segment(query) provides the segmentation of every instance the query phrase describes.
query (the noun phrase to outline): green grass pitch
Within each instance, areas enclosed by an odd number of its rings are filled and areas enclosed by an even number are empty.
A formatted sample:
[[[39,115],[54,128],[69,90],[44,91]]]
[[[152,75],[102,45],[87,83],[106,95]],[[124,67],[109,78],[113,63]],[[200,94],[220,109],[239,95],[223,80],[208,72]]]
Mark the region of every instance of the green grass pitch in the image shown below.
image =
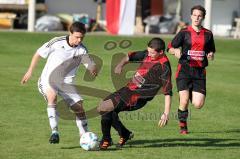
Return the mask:
[[[174,57],[168,55],[172,66],[174,93],[170,120],[168,124],[165,128],[157,128],[159,114],[163,111],[163,96],[158,96],[145,107],[139,111],[128,113],[121,113],[121,117],[123,121],[135,134],[135,138],[131,141],[121,150],[117,150],[114,146],[107,151],[99,151],[87,152],[80,148],[79,141],[78,130],[74,120],[66,120],[60,119],[59,125],[60,133],[60,144],[56,145],[50,145],[48,141],[50,133],[46,110],[46,105],[44,100],[37,90],[37,81],[46,60],[41,60],[36,69],[30,81],[24,86],[20,86],[20,81],[28,66],[33,54],[40,45],[51,38],[62,34],[11,32],[0,32],[0,159],[67,159],[86,158],[90,159],[95,158],[104,159],[108,158],[125,159],[141,158],[142,159],[174,159],[172,158],[183,159],[217,159],[221,158],[228,159],[235,159],[240,157],[240,84],[239,80],[240,76],[240,41],[228,39],[215,39],[216,47],[217,51],[215,61],[211,61],[207,70],[207,97],[205,105],[202,110],[197,110],[190,106],[191,115],[189,121],[189,126],[190,134],[183,136],[178,133],[178,123],[176,119],[176,112],[178,105],[178,97],[174,77],[177,61]],[[90,53],[99,57],[103,62],[100,73],[96,80],[92,81],[85,81],[83,78],[84,68],[81,67],[77,77],[78,84],[111,92],[115,90],[111,77],[111,73],[112,57],[117,54],[126,53],[131,50],[141,50],[146,48],[146,42],[152,37],[124,37],[87,35],[83,42],[88,48]],[[118,43],[123,39],[132,41],[132,46],[126,48],[122,48],[117,45],[115,49],[109,50],[104,49],[104,44],[109,41],[115,41]],[[100,124],[100,117],[89,119],[89,129],[101,137]],[[99,103],[100,99],[93,97],[84,95],[84,105],[87,110],[95,106]],[[116,131],[112,130],[113,139],[115,143],[119,140]],[[171,37],[162,37],[168,43]]]

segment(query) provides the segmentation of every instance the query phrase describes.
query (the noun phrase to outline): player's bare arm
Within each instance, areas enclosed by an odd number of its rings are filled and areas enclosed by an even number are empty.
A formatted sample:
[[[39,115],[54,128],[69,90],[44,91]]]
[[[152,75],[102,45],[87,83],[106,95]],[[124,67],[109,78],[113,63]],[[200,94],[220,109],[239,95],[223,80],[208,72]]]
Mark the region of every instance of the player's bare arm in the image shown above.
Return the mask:
[[[23,77],[21,81],[21,84],[24,84],[31,78],[32,74],[32,73],[38,62],[41,57],[38,53],[35,53],[31,61],[31,63],[28,69],[28,70]]]
[[[161,117],[158,124],[159,127],[165,127],[163,126],[167,125],[167,123],[169,119],[169,115],[171,107],[171,96],[169,95],[165,95],[165,105],[164,112]]]
[[[115,68],[114,72],[117,74],[120,74],[122,71],[123,66],[128,63],[129,59],[128,55],[124,57],[118,64]]]

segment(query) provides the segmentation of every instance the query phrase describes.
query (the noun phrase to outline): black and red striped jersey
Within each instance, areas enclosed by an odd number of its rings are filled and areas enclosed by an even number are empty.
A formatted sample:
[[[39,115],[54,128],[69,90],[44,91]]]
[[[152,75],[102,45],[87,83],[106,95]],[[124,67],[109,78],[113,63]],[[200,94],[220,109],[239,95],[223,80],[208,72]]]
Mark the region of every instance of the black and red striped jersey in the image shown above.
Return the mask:
[[[208,66],[208,62],[207,55],[210,52],[216,52],[215,47],[213,35],[211,31],[206,29],[202,27],[199,32],[197,32],[190,26],[188,26],[188,27],[181,30],[168,45],[168,49],[173,48],[180,48],[181,46],[182,51],[182,55],[178,62],[181,64],[189,64],[190,67],[203,67],[201,68]]]
[[[136,62],[140,63],[140,65],[137,69],[133,77],[127,85],[127,86],[130,90],[135,92],[135,95],[140,96],[138,97],[152,98],[157,94],[160,89],[161,89],[163,94],[168,95],[172,95],[171,71],[171,69],[170,62],[165,54],[163,54],[156,59],[152,59],[152,58],[148,56],[148,54],[147,50],[143,51],[132,52],[128,54],[129,60],[131,62]]]

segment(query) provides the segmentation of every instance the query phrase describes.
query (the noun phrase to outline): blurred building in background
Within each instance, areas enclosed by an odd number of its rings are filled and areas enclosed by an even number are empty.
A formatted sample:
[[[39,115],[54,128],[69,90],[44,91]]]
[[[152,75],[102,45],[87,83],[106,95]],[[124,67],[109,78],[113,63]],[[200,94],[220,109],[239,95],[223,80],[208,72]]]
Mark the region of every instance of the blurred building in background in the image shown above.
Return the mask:
[[[149,33],[172,34],[176,33],[178,29],[190,23],[190,10],[193,5],[199,4],[205,6],[207,2],[208,11],[210,10],[208,19],[205,19],[206,25],[215,35],[224,36],[228,36],[234,34],[235,30],[237,30],[237,23],[240,16],[240,0],[134,0],[133,4],[131,0],[132,11],[135,17],[134,20],[133,25],[135,25],[134,33]],[[87,26],[89,31],[108,31],[109,21],[107,24],[107,17],[112,16],[113,12],[110,13],[107,8],[111,8],[115,7],[107,5],[124,5],[129,8],[130,0],[36,0],[36,25],[38,23],[39,29],[44,28],[43,25],[47,28],[49,25],[53,26],[52,23],[56,23],[59,21],[54,16],[56,16],[62,25],[62,29],[66,30],[71,22],[76,21],[83,21]],[[28,7],[27,9],[28,3],[32,0],[0,0],[0,28],[7,28],[9,27],[15,29],[26,29],[28,16],[27,15]],[[117,23],[126,22],[129,20],[128,27],[131,28],[132,22],[132,15],[128,17],[129,13],[125,12],[126,8],[119,12],[119,17]],[[38,20],[41,16],[48,16],[39,22]],[[46,24],[42,24],[46,19],[50,21],[50,24]],[[126,16],[124,21],[122,16]],[[7,24],[6,18],[9,20]],[[44,30],[48,32],[48,29]]]

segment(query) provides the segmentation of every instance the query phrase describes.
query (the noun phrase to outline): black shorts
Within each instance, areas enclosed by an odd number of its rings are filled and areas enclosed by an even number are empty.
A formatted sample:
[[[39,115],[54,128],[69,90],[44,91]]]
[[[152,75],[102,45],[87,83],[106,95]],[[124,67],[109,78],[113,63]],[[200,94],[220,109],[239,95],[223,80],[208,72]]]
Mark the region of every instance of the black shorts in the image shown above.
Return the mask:
[[[115,110],[116,112],[127,111],[133,111],[141,108],[145,106],[148,101],[152,99],[146,99],[140,98],[134,99],[134,98],[138,97],[134,95],[132,91],[125,87],[123,87],[123,88],[111,94],[103,100],[106,100],[111,99],[115,108],[114,112]]]
[[[188,78],[184,79],[183,78],[181,79],[176,79],[177,87],[178,91],[180,91],[187,90],[201,93],[205,95],[206,97],[206,79],[186,79]]]
[[[206,69],[204,68],[198,68],[190,67],[189,65],[185,64],[179,64],[178,67],[176,74],[176,82],[178,91],[186,90],[198,92],[203,94],[206,95]]]

